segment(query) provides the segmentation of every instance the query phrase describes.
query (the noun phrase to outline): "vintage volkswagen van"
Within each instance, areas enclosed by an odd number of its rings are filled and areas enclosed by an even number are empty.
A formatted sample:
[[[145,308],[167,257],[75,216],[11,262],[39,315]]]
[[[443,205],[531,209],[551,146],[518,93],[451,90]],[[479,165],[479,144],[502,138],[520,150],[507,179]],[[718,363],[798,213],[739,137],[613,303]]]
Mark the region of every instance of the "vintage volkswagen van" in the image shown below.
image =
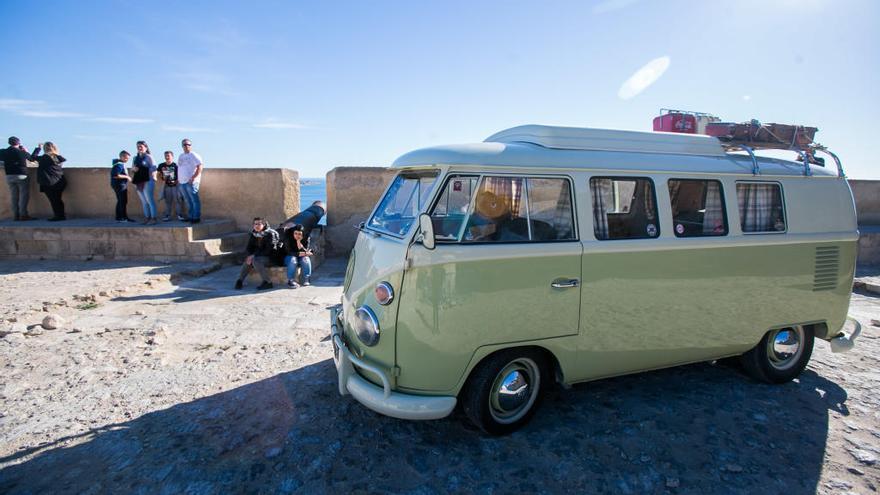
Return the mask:
[[[348,261],[341,306],[332,310],[331,327],[340,394],[349,394],[372,410],[403,419],[437,419],[448,415],[458,403],[481,429],[494,434],[509,432],[528,421],[546,387],[740,355],[745,369],[758,380],[780,384],[799,375],[809,360],[815,338],[833,342],[837,348],[850,348],[857,333],[843,334],[853,280],[858,234],[853,197],[843,173],[815,165],[728,153],[716,138],[694,135],[533,126],[522,126],[498,133],[482,143],[429,148],[408,153],[393,163],[398,173],[364,224]]]

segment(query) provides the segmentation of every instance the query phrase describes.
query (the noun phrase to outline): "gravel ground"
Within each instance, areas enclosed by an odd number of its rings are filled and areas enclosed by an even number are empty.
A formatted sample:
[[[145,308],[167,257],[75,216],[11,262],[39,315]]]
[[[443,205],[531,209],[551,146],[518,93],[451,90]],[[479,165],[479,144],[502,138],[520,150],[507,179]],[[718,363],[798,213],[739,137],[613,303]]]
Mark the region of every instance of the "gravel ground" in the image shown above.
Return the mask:
[[[235,266],[181,281],[171,274],[211,272],[215,267],[171,265],[150,267],[92,262],[68,262],[0,263],[0,493],[450,493],[875,493],[880,485],[880,327],[880,298],[869,292],[854,293],[850,312],[864,324],[863,336],[850,354],[832,354],[826,343],[817,343],[810,366],[797,381],[779,387],[754,383],[729,364],[701,364],[599,381],[550,393],[533,421],[524,429],[503,439],[481,436],[459,413],[438,422],[408,422],[380,416],[337,394],[326,308],[339,301],[344,260],[329,260],[317,271],[312,288],[232,291]],[[60,329],[47,330],[38,325],[49,314],[61,316]]]

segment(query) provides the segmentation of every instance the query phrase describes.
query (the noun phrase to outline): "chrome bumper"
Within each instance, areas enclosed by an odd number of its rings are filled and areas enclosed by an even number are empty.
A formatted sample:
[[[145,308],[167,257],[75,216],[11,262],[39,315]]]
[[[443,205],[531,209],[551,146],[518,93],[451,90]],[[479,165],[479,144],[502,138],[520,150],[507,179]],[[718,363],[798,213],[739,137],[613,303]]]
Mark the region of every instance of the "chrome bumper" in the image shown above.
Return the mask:
[[[331,309],[331,338],[334,354],[334,361],[337,370],[339,393],[343,395],[351,394],[357,401],[373,411],[396,418],[414,420],[440,419],[449,415],[455,407],[457,401],[456,397],[438,396],[422,396],[392,392],[389,378],[384,371],[363,361],[353,354],[342,339],[342,323],[339,319],[339,309],[335,307]],[[373,373],[382,380],[381,388],[364,379],[355,371],[355,367]]]
[[[861,324],[854,318],[848,316],[847,319],[853,322],[854,330],[848,335],[842,332],[840,335],[829,340],[830,345],[833,353],[840,353],[849,351],[854,347],[855,341],[861,333]]]

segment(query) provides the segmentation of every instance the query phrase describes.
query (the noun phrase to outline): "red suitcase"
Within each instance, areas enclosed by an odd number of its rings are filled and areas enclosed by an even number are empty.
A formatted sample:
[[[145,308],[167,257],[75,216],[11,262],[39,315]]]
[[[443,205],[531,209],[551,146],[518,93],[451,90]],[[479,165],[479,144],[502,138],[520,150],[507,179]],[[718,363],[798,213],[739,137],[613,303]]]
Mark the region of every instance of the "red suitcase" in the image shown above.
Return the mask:
[[[690,114],[670,112],[654,118],[653,123],[653,131],[688,133],[694,134],[697,130],[697,121],[695,116]]]

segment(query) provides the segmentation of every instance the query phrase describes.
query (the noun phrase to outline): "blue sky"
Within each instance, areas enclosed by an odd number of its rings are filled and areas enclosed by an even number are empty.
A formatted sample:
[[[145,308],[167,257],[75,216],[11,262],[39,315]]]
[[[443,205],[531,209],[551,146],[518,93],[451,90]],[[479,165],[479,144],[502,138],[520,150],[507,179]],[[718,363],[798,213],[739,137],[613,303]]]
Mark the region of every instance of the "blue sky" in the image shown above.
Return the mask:
[[[255,0],[248,2],[4,2],[5,27],[0,37],[7,64],[0,85],[0,134],[20,136],[29,148],[39,141],[54,140],[73,166],[105,166],[123,148],[133,151],[135,140],[146,139],[156,155],[167,148],[179,152],[179,139],[189,136],[208,167],[286,167],[299,170],[303,177],[321,176],[334,166],[387,165],[408,150],[431,145],[479,141],[501,129],[529,123],[649,130],[660,108],[680,108],[713,113],[729,121],[759,120],[818,126],[817,140],[839,153],[851,178],[880,178],[875,152],[869,148],[880,129],[880,2],[847,0],[640,1],[466,2],[267,2]],[[645,87],[623,89],[624,82],[653,60],[655,82]],[[8,29],[12,20],[20,20],[20,28]]]

